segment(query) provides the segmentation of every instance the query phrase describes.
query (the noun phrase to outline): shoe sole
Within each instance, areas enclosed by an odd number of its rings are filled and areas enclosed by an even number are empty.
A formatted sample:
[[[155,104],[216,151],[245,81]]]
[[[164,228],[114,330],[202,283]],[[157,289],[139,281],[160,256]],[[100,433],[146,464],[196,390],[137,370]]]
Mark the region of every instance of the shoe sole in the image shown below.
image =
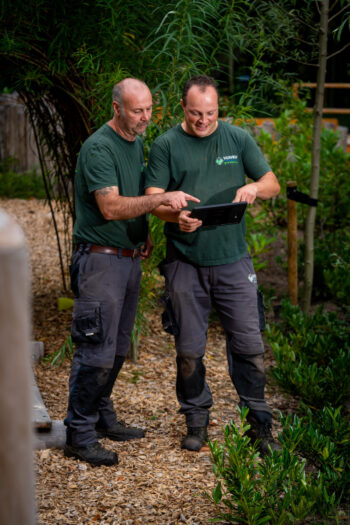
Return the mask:
[[[198,452],[200,452],[200,451],[203,447],[207,445],[207,441],[203,441],[205,442],[201,442],[200,446],[198,445],[188,446],[184,443],[181,443],[181,449]]]
[[[130,440],[137,439],[141,439],[145,437],[145,435],[141,436],[133,436],[127,437],[123,436],[123,437],[107,435],[109,434],[105,433],[104,433],[97,431],[97,437],[98,439],[107,438],[113,441],[120,442],[128,441]]]

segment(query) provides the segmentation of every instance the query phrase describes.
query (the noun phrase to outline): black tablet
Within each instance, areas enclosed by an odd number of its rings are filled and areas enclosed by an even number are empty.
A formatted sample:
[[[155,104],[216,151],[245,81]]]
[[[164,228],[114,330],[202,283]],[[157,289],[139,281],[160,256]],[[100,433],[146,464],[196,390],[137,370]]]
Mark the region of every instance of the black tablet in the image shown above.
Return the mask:
[[[240,222],[244,214],[248,202],[233,202],[229,203],[199,206],[193,208],[190,217],[197,218],[203,221],[203,226],[215,226],[229,224],[236,224]]]

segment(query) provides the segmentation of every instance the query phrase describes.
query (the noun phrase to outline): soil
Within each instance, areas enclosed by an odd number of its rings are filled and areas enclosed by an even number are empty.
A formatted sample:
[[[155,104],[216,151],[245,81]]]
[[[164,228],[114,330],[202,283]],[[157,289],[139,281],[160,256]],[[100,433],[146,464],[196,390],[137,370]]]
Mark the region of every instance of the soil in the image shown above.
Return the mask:
[[[199,454],[182,450],[179,444],[185,433],[184,417],[179,414],[175,392],[175,352],[172,338],[162,330],[160,320],[161,308],[157,307],[146,315],[149,321],[148,334],[140,338],[137,363],[127,360],[115,385],[113,396],[119,419],[146,429],[146,437],[142,440],[120,443],[104,440],[103,445],[118,452],[119,464],[115,466],[94,468],[87,464],[64,457],[62,449],[51,449],[34,452],[36,476],[36,500],[38,525],[117,524],[129,525],[149,523],[160,524],[206,524],[217,515],[217,509],[207,496],[216,485],[209,448],[205,446]],[[71,297],[71,293],[63,290],[54,230],[48,206],[42,200],[0,200],[0,207],[16,218],[27,236],[32,276],[32,339],[44,342],[46,357],[60,350],[69,334],[71,310],[58,311],[57,301],[59,297]],[[214,399],[209,429],[210,440],[223,443],[223,428],[232,421],[239,422],[237,410],[238,398],[228,376],[225,352],[225,337],[219,324],[213,320],[209,330],[205,362],[208,380]],[[51,418],[62,420],[66,414],[70,361],[66,359],[62,367],[53,366],[43,360],[35,368],[35,376],[44,402]],[[276,304],[286,292],[286,274],[275,262],[275,256],[285,253],[285,242],[280,238],[269,255],[269,268],[259,273],[259,283],[274,291]],[[274,413],[274,435],[279,431],[278,412],[294,412],[296,401],[278,390],[268,377],[266,397]],[[266,369],[270,368],[274,363],[271,351],[266,344]],[[58,226],[63,229],[63,219],[59,215]]]

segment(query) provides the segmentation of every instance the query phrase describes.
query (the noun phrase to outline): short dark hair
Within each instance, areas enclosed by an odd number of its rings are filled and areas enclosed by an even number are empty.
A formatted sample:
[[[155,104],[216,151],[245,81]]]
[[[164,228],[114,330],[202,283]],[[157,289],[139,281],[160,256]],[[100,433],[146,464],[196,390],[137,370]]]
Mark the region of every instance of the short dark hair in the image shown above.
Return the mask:
[[[198,75],[190,78],[185,84],[183,88],[182,96],[183,104],[186,105],[186,100],[188,92],[193,85],[198,86],[203,93],[206,89],[206,88],[210,86],[214,88],[217,93],[219,99],[219,93],[217,84],[214,78],[204,75]]]

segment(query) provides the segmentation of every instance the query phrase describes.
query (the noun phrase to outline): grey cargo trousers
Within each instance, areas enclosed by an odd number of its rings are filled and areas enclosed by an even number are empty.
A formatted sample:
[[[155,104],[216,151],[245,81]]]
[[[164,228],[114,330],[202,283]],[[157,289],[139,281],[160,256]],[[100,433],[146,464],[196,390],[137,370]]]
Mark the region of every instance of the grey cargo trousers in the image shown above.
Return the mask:
[[[206,372],[203,360],[206,344],[209,314],[213,305],[217,311],[226,334],[227,357],[230,376],[240,398],[240,405],[249,407],[252,413],[267,421],[271,421],[271,411],[264,398],[265,377],[264,360],[264,348],[259,325],[257,290],[257,281],[250,254],[235,262],[218,266],[200,267],[175,257],[173,255],[161,264],[161,271],[165,278],[167,291],[169,295],[176,327],[175,344],[177,352],[177,371],[176,390],[181,413],[185,414],[187,426],[195,427],[206,426],[209,420],[209,410],[213,402],[211,392],[205,378]]]
[[[95,253],[77,252],[73,255],[72,263],[76,269],[78,297],[74,301],[72,328],[72,338],[76,343],[69,383],[69,398],[67,415],[65,422],[67,429],[67,443],[77,447],[85,447],[97,442],[95,426],[112,426],[117,420],[111,397],[114,383],[126,357],[128,350],[137,307],[141,274],[140,259]]]

